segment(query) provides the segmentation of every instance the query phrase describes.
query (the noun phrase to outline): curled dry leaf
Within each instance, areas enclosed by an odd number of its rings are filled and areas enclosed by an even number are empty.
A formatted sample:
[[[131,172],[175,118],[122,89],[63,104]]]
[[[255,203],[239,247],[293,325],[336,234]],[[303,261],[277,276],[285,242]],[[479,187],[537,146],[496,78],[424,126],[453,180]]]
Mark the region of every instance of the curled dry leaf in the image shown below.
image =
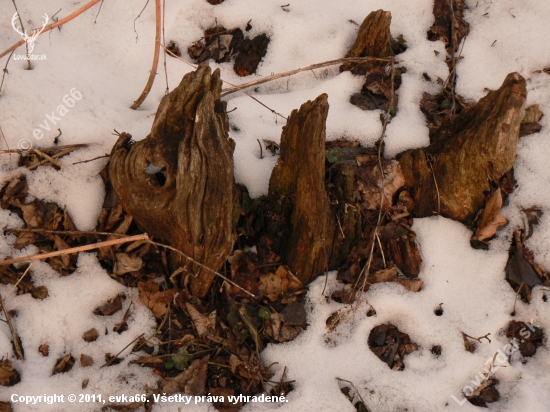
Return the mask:
[[[12,386],[20,382],[20,374],[15,369],[12,361],[8,360],[0,361],[0,386]]]
[[[495,235],[498,228],[507,224],[509,221],[500,215],[503,200],[501,190],[499,187],[492,195],[487,202],[480,222],[476,233],[471,240],[487,243],[486,240],[491,238]]]
[[[58,360],[52,372],[52,376],[61,373],[65,373],[70,371],[74,365],[75,361],[75,359],[70,353],[68,354],[67,354],[63,357],[59,359]]]
[[[116,259],[113,270],[115,275],[120,276],[130,272],[138,271],[142,268],[143,264],[142,259],[138,256],[132,256],[125,253],[116,253]]]
[[[160,285],[153,280],[149,280],[148,282],[138,282],[139,297],[142,303],[144,303],[152,312],[156,318],[163,318],[168,311],[171,300],[172,301],[174,293],[174,289],[169,289],[164,291],[160,291]]]
[[[95,309],[93,313],[99,316],[110,316],[122,309],[122,303],[125,298],[126,300],[126,294],[121,293],[104,304]]]
[[[211,312],[210,315],[206,316],[202,314],[190,303],[186,302],[185,304],[188,314],[192,321],[198,333],[199,337],[206,335],[214,331],[216,323],[216,311]]]

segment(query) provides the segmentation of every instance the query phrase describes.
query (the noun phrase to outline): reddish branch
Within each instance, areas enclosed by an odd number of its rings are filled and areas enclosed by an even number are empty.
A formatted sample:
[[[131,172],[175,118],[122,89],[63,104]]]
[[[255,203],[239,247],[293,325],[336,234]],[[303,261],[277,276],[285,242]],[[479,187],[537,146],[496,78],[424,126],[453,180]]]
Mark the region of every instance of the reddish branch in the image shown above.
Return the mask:
[[[156,31],[155,46],[153,62],[152,68],[150,72],[149,78],[145,87],[142,93],[139,97],[130,108],[134,109],[134,110],[140,107],[143,102],[149,93],[152,87],[157,72],[161,41],[162,23],[162,13],[161,0],[155,0],[156,10]]]

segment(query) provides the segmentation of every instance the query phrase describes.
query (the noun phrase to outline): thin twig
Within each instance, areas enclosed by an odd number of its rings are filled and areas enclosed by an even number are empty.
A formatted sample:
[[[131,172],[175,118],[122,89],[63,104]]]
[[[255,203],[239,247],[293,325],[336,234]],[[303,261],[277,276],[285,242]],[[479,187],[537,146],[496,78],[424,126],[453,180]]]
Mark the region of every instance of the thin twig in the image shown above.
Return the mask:
[[[343,379],[336,377],[337,380],[345,382],[351,385],[355,392],[358,396],[365,407],[366,408],[367,406],[359,391],[351,381]]]
[[[259,85],[271,81],[290,76],[302,72],[334,65],[347,62],[356,62],[377,61],[388,62],[393,61],[389,58],[363,57],[361,58],[344,58],[318,63],[302,68],[292,70],[268,76],[240,85],[231,85],[234,87],[222,90],[222,97],[246,88]],[[394,60],[394,63],[401,62],[401,60]]]
[[[73,165],[85,163],[91,162],[96,160],[108,157],[110,157],[110,154],[104,154],[106,155],[96,157],[91,159],[86,160],[73,163]]]
[[[50,156],[46,154],[40,150],[36,148],[35,147],[34,152],[45,159],[49,161],[60,168],[65,168],[65,166]]]
[[[13,342],[16,354],[16,357],[20,360],[25,361],[19,337],[16,332],[13,326],[8,312],[6,308],[3,299],[0,293],[0,304],[6,318],[6,322],[8,325],[13,338]]]
[[[134,31],[136,34],[136,43],[138,39],[138,35],[135,24],[137,19],[139,19],[147,6],[149,2],[149,0],[147,0],[144,6],[138,15],[134,20]]]
[[[0,83],[0,93],[1,91],[3,86],[5,75],[9,73],[7,69],[7,67],[12,56],[15,51],[15,50],[16,49],[12,50],[7,60],[4,68],[3,71],[2,79]]]
[[[94,24],[96,24],[97,18],[98,17],[102,7],[104,0],[101,0],[101,5],[100,3],[99,9],[94,20]]]
[[[70,149],[74,150],[78,148],[87,147],[90,145],[88,144],[72,144],[74,145],[54,146],[46,148],[40,148],[40,152],[48,153],[57,151],[61,150]],[[0,154],[17,153],[21,154],[22,153],[32,153],[36,150],[34,149],[27,150],[15,149],[11,149],[7,150],[0,150]]]
[[[34,263],[34,260],[28,267],[23,274],[4,298],[4,301],[7,300],[7,299],[19,284],[25,277],[30,270]]]
[[[157,74],[158,62],[161,44],[160,44],[162,28],[162,9],[161,0],[155,0],[156,24],[156,30],[155,45],[153,61],[152,68],[150,72],[148,80],[145,87],[143,91],[136,101],[132,104],[131,108],[135,110],[139,108],[149,93],[152,87],[155,78]]]
[[[119,236],[123,237],[127,235],[122,234],[107,232],[83,231],[69,231],[51,230],[43,229],[35,228],[37,229],[21,228],[5,228],[4,231],[9,232],[24,232],[41,233],[57,235],[61,235],[84,236],[82,235],[91,236],[99,235],[104,236]]]
[[[119,239],[110,240],[102,242],[70,248],[42,254],[38,254],[0,261],[0,266],[7,266],[16,263],[28,261],[42,260],[58,256],[86,251],[110,246],[142,240],[148,241],[149,239],[148,234],[141,234],[139,235],[131,236]]]
[[[383,142],[390,116],[390,111],[393,106],[395,98],[394,82],[395,70],[393,57],[391,57],[391,102],[388,102],[385,114],[383,118],[383,127],[379,141],[378,152],[378,165],[380,173],[381,184],[380,193],[380,201],[379,212],[377,222],[375,227],[370,249],[369,256],[367,263],[363,268],[354,286],[354,290],[357,286],[364,273],[364,278],[361,290],[363,291],[368,283],[368,276],[373,257],[375,239],[376,233],[382,221],[384,193],[384,174],[382,162],[382,158]]]
[[[161,24],[162,28],[162,38],[163,48],[165,49],[166,44],[165,39],[165,29],[164,25],[165,21],[165,0],[163,0],[162,11],[162,20]],[[165,94],[169,94],[169,88],[167,70],[166,56],[166,52],[164,52],[163,55],[165,76],[166,86]]]
[[[107,366],[110,366],[112,362],[117,359],[118,355],[119,355],[130,346],[135,342],[144,336],[144,333],[143,333],[134,339],[127,345],[115,355],[111,357],[110,358],[107,362],[100,367],[100,369]]]
[[[170,246],[147,239],[146,241],[151,244],[164,248],[171,250],[179,254],[191,262],[207,270],[216,275],[233,286],[237,288],[250,296],[254,298],[258,297],[229,279],[225,276],[218,272],[201,263],[189,256],[177,249]]]
[[[21,29],[24,33],[25,31],[25,30],[21,16],[16,5],[15,0],[12,0],[12,2],[17,13],[18,18],[21,26]],[[26,52],[26,56],[29,56],[28,42],[25,42]],[[27,59],[27,62],[28,70],[30,70],[32,69],[30,59]]]
[[[456,53],[455,46],[456,38],[455,40],[456,34],[455,29],[456,23],[454,9],[453,0],[449,0],[451,11],[452,20],[451,25],[452,23],[451,37],[452,57],[451,55],[452,61],[452,71],[451,90],[452,102],[451,113],[454,114],[455,112],[455,94],[456,72],[456,59],[455,57]]]
[[[1,134],[4,141],[8,150],[10,150],[9,147],[7,140],[5,137],[5,136],[1,127],[0,128],[0,134]],[[10,167],[11,165],[12,159],[11,154],[10,152]],[[0,87],[1,89],[1,85]]]
[[[52,24],[47,26],[40,34],[40,35],[52,30],[53,29],[61,26],[75,18],[102,0],[91,0],[91,1],[70,15]],[[14,44],[12,46],[0,53],[0,59],[6,55],[14,50],[26,42],[26,41],[22,39]]]

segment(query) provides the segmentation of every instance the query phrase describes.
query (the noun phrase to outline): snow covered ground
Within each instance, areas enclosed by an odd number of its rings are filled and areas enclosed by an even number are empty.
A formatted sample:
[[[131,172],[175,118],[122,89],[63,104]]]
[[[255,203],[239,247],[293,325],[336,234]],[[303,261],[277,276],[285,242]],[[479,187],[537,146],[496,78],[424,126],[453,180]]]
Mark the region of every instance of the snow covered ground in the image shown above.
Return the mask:
[[[457,93],[475,102],[489,90],[498,88],[507,74],[516,70],[527,79],[528,105],[537,103],[544,114],[541,132],[520,139],[515,174],[519,186],[502,212],[510,221],[486,251],[474,250],[469,245],[470,232],[461,224],[439,217],[414,220],[422,255],[424,288],[415,294],[395,283],[374,285],[363,298],[376,309],[377,316],[366,317],[367,305],[362,306],[351,323],[338,326],[335,346],[326,343],[326,318],[342,304],[326,302],[321,293],[326,278],[320,277],[310,286],[309,328],[292,343],[268,346],[263,353],[265,363],[279,362],[279,374],[286,365],[288,379],[297,381],[285,404],[248,404],[243,411],[354,411],[354,407],[340,391],[336,377],[354,382],[371,411],[472,411],[478,408],[466,402],[460,406],[463,388],[486,367],[486,361],[509,342],[501,332],[510,320],[515,294],[503,277],[512,230],[522,224],[521,207],[539,206],[545,212],[527,246],[533,250],[537,261],[550,270],[550,132],[550,75],[537,71],[550,66],[550,3],[543,0],[469,0],[465,17],[471,26],[457,70]],[[107,163],[107,159],[76,165],[71,164],[108,153],[116,139],[112,129],[131,133],[136,140],[144,139],[150,129],[156,108],[167,87],[162,64],[150,95],[138,111],[129,109],[144,87],[153,56],[155,15],[153,0],[133,26],[145,2],[105,0],[95,24],[97,5],[73,21],[38,38],[33,54],[46,55],[48,59],[33,62],[33,71],[26,70],[26,62],[11,59],[0,97],[0,126],[10,149],[29,143],[37,147],[51,146],[60,129],[59,144],[94,143],[89,148],[76,151],[61,160],[67,167],[59,172],[47,167],[27,173],[31,196],[66,206],[79,230],[92,230],[96,225],[105,192],[97,172]],[[418,104],[424,91],[437,93],[439,85],[423,80],[423,72],[445,79],[448,74],[443,43],[427,41],[426,33],[433,22],[432,0],[339,0],[299,0],[282,9],[283,1],[229,0],[215,7],[202,0],[167,1],[165,24],[166,40],[177,40],[187,60],[186,48],[216,22],[228,28],[243,27],[251,20],[250,36],[266,32],[272,40],[256,75],[239,79],[229,63],[219,65],[224,80],[239,84],[260,77],[343,57],[355,39],[358,26],[370,12],[381,8],[392,12],[392,36],[403,35],[409,47],[400,57],[407,68],[399,93],[399,112],[386,129],[386,156],[429,144],[428,129]],[[5,305],[19,314],[12,320],[23,341],[27,361],[14,363],[23,380],[15,387],[0,387],[0,401],[7,401],[14,392],[21,395],[99,393],[107,396],[141,391],[157,379],[148,369],[128,364],[131,356],[119,365],[100,369],[101,361],[86,369],[77,364],[69,373],[50,376],[56,359],[69,352],[78,357],[82,352],[101,360],[105,352],[117,353],[135,336],[154,332],[155,320],[137,298],[137,290],[124,291],[136,305],[128,333],[103,335],[92,345],[82,340],[82,333],[93,327],[104,330],[120,320],[93,316],[91,310],[124,288],[109,277],[92,253],[81,253],[76,273],[63,279],[45,263],[34,264],[31,277],[48,288],[50,296],[41,302],[26,295],[9,297]],[[297,75],[261,86],[255,95],[264,103],[285,116],[305,101],[327,92],[330,106],[327,124],[327,139],[348,137],[370,145],[378,139],[381,131],[379,112],[365,112],[349,103],[349,96],[361,88],[362,78],[338,71],[337,66]],[[283,121],[249,98],[237,92],[227,97],[230,122],[240,130],[229,134],[236,142],[235,177],[255,196],[265,194],[276,157],[261,157],[256,139],[279,140]],[[550,407],[550,360],[548,346],[543,346],[523,365],[519,353],[512,354],[512,362],[496,372],[501,399],[488,408],[500,411],[547,411]],[[372,327],[390,321],[421,347],[405,358],[405,371],[392,371],[368,349],[367,338]],[[69,0],[16,1],[26,28],[38,27],[44,13],[64,17],[86,3]],[[515,320],[532,321],[550,332],[550,303],[543,301],[544,288],[535,287],[530,305],[517,301]],[[15,9],[7,0],[0,7],[0,52],[20,39],[10,24]],[[15,411],[89,411],[99,409],[93,403],[41,405],[13,405]],[[74,88],[83,95],[48,131],[41,127]],[[191,68],[171,57],[166,59],[168,83],[171,90]],[[0,258],[37,253],[36,247],[14,250],[14,235],[1,235]],[[491,333],[491,343],[481,343],[474,354],[464,350],[461,331],[475,337]],[[0,354],[14,361],[8,326],[3,321],[0,325]],[[1,155],[0,180],[15,167],[17,155]],[[22,227],[21,219],[0,210],[1,227]],[[182,410],[208,411],[212,405],[180,405]],[[49,342],[50,355],[44,358],[37,350],[40,343]],[[156,405],[154,411],[175,411],[176,404]],[[429,351],[434,344],[443,346],[439,358]],[[338,288],[333,272],[328,278],[328,289]],[[434,309],[443,302],[444,315],[434,316]],[[0,292],[4,297],[12,286],[0,285]],[[90,378],[87,390],[81,390],[81,381]],[[36,139],[35,128],[43,131],[42,139]],[[14,54],[24,54],[22,46]]]

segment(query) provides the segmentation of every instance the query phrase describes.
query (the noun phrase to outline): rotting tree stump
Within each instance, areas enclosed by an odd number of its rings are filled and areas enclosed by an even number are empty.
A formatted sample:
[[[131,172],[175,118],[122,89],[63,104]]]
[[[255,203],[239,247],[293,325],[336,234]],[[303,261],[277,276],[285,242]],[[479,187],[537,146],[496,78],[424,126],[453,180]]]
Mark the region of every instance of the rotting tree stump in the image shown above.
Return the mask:
[[[347,211],[347,207],[356,203],[353,197],[354,170],[348,165],[335,170],[332,181],[330,199],[325,183],[325,159],[326,121],[329,107],[326,94],[322,94],[313,101],[306,102],[299,109],[292,112],[282,132],[280,158],[271,175],[268,194],[265,205],[265,211],[268,221],[264,243],[270,244],[273,251],[281,256],[302,283],[307,284],[324,271],[334,269],[347,259],[350,250],[361,237],[361,214],[358,208]]]
[[[463,222],[470,220],[483,205],[490,188],[490,182],[496,182],[514,166],[520,129],[526,98],[526,83],[524,78],[517,73],[510,73],[498,90],[490,92],[476,104],[463,110],[454,120],[447,118],[435,133],[432,142],[429,147],[405,151],[397,156],[406,180],[405,184],[414,200],[415,205],[412,211],[413,217],[424,217],[438,214]]]
[[[123,132],[112,149],[109,172],[114,187],[124,208],[134,217],[137,224],[150,235],[167,243],[213,270],[220,269],[231,252],[235,239],[233,224],[233,208],[235,191],[232,150],[228,134],[228,121],[225,102],[220,102],[221,82],[219,69],[212,73],[207,64],[202,64],[196,71],[185,75],[178,87],[162,98],[150,133],[147,138],[132,145],[129,134]],[[172,270],[181,269],[184,283],[188,282],[193,296],[204,297],[209,290],[215,275],[193,263],[176,253],[170,253],[170,265]]]
[[[325,270],[328,264],[328,255],[331,249],[335,223],[324,182],[325,168],[325,126],[329,107],[326,94],[322,94],[316,100],[304,103],[300,109],[292,112],[282,132],[280,158],[271,175],[267,200],[268,231],[270,239],[274,241],[273,250],[282,257],[301,281],[306,284]]]

